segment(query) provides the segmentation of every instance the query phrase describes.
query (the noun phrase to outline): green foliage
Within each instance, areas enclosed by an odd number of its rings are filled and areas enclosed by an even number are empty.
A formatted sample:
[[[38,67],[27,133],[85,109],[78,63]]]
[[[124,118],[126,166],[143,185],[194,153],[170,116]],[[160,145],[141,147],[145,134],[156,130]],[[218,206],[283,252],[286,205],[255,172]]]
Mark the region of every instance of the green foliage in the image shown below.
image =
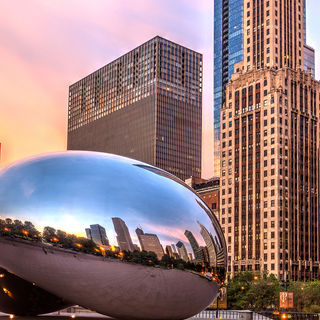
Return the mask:
[[[278,306],[279,300],[280,284],[276,277],[271,274],[263,273],[258,275],[248,271],[239,273],[227,284],[228,302],[228,308],[233,309],[239,309],[262,310],[272,309]]]
[[[299,312],[303,312],[318,313],[320,312],[320,281],[305,282],[299,281],[294,282],[290,282],[287,290],[294,293],[294,300],[295,310]]]
[[[233,309],[247,309],[259,311],[279,308],[279,291],[285,291],[285,289],[281,287],[280,283],[274,275],[265,273],[258,275],[248,271],[236,274],[234,278],[227,284],[228,308]],[[305,282],[300,281],[290,282],[286,291],[294,293],[294,311],[300,312],[319,313],[320,311],[320,281]],[[258,278],[255,280],[255,276]]]

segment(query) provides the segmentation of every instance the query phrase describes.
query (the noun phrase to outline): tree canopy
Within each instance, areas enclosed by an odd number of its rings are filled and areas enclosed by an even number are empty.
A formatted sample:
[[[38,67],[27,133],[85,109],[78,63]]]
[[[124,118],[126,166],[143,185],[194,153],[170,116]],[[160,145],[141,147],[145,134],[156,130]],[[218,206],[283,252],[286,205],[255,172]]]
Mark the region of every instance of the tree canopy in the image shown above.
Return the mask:
[[[279,301],[280,284],[276,277],[272,274],[264,273],[257,275],[251,272],[247,271],[245,272],[241,272],[235,275],[233,279],[231,279],[227,286],[228,304],[228,308],[233,309],[265,310],[272,309],[278,307]]]
[[[279,309],[279,293],[286,290],[285,289],[274,275],[266,273],[257,274],[252,272],[247,271],[245,272],[240,272],[231,279],[227,285],[228,309],[246,309],[258,311]],[[305,282],[299,281],[290,281],[286,291],[294,293],[294,309],[290,311],[314,313],[320,313],[320,281]]]

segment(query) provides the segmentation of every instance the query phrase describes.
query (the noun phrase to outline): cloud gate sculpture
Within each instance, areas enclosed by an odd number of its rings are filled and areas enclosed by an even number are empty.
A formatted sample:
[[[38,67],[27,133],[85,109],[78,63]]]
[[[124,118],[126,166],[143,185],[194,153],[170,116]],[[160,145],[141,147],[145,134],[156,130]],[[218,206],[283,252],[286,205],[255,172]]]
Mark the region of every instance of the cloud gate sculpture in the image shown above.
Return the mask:
[[[18,315],[36,315],[51,312],[75,304],[118,319],[185,319],[201,311],[215,299],[224,280],[226,268],[226,247],[223,233],[215,216],[202,200],[178,178],[160,169],[138,161],[118,156],[95,152],[70,151],[41,155],[12,164],[0,171],[0,311]]]

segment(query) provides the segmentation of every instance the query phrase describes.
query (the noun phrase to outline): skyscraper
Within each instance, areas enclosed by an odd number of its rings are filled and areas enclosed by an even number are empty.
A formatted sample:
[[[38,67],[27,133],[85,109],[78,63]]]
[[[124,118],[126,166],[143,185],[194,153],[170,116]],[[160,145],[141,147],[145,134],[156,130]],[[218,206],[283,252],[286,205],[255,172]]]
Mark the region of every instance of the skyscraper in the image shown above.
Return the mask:
[[[225,100],[225,87],[230,79],[234,71],[234,65],[243,60],[243,6],[244,0],[214,0],[214,164],[215,174],[219,176],[220,158],[220,111]]]
[[[319,171],[319,82],[312,77],[310,72],[305,73],[304,40],[304,1],[299,0],[287,1],[254,1],[244,0],[244,56],[243,61],[235,65],[235,72],[226,88],[225,94],[226,100],[221,111],[221,196],[220,201],[221,215],[220,219],[228,245],[228,273],[230,277],[239,270],[268,270],[281,279],[307,280],[319,278]]]
[[[99,245],[104,245],[108,246],[109,244],[108,238],[107,237],[105,228],[98,224],[93,224],[95,225],[90,225],[90,228],[88,228],[84,231],[86,231],[87,238],[90,239]]]
[[[133,50],[70,86],[69,90],[68,113],[68,150],[89,150],[113,153],[142,161],[161,168],[177,176],[183,180],[190,176],[201,177],[202,91],[202,77],[203,71],[201,54],[170,41],[157,36]]]
[[[180,258],[185,261],[188,261],[188,255],[185,245],[180,241],[179,240],[176,244],[176,248],[177,247]]]
[[[163,257],[164,253],[162,246],[157,235],[154,234],[144,233],[142,229],[137,227],[136,232],[142,250],[154,252],[159,260]]]
[[[121,251],[131,251],[131,252],[135,250],[128,228],[126,224],[122,219],[117,217],[113,217],[112,219],[114,226],[115,231],[117,235],[117,241]]]

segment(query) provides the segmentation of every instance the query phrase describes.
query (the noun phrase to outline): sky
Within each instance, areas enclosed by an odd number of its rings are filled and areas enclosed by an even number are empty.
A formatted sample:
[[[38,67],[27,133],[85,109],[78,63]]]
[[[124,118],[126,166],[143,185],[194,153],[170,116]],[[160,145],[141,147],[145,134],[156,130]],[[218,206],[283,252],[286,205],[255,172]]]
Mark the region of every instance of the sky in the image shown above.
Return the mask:
[[[206,178],[213,176],[213,0],[67,0],[1,0],[0,5],[0,139],[2,145],[2,153],[0,167],[24,157],[45,152],[66,150],[68,86],[73,83],[157,35],[161,36],[202,53],[204,64],[202,176]],[[308,13],[307,34],[307,43],[317,49],[320,44],[319,24],[316,19],[320,13],[320,0],[307,0]],[[320,50],[316,50],[316,76],[319,80],[320,72],[318,65]]]

